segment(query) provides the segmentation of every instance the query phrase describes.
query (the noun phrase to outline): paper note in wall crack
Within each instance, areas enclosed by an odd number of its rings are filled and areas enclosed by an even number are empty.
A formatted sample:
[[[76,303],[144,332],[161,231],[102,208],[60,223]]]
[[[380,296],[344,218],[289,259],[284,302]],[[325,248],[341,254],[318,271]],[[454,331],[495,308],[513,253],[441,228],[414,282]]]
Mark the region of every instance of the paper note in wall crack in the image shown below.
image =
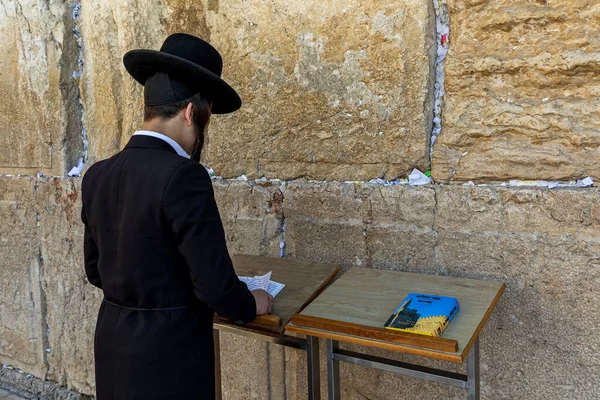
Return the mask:
[[[239,277],[239,279],[247,285],[250,291],[257,290],[262,290],[266,291],[274,297],[286,286],[283,284],[272,281],[270,279],[272,272],[266,274],[261,276],[247,277]]]

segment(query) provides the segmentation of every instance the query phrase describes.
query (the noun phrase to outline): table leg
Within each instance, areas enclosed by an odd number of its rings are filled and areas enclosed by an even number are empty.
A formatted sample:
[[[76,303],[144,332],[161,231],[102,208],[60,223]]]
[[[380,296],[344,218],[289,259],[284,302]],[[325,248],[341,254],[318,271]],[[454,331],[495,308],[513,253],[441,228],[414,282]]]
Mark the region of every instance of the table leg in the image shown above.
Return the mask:
[[[306,339],[307,366],[308,376],[308,396],[309,400],[320,400],[320,377],[319,354],[319,340],[317,337],[307,336]]]
[[[215,400],[222,400],[222,393],[221,372],[221,368],[220,345],[220,340],[219,331],[216,329],[213,330],[214,345],[215,367]]]
[[[327,360],[328,382],[328,400],[340,400],[340,380],[339,361],[334,358],[334,353],[339,347],[338,341],[327,339]]]
[[[480,368],[479,345],[479,338],[477,338],[468,354],[467,359],[467,366],[468,388],[468,400],[480,400]]]

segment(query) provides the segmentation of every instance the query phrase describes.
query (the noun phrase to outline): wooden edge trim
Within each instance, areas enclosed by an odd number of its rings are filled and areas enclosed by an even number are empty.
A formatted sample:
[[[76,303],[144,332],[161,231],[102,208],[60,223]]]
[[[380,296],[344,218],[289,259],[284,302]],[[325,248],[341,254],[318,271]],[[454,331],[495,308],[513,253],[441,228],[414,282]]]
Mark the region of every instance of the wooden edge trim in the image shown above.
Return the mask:
[[[461,356],[464,360],[467,356],[475,341],[479,336],[481,332],[486,324],[491,314],[495,308],[506,288],[506,284],[503,283],[497,294],[477,328],[474,334],[468,343],[464,348]]]
[[[251,323],[265,326],[280,327],[282,323],[281,319],[279,316],[271,315],[260,315]]]
[[[292,317],[291,321],[294,325],[342,333],[351,335],[413,346],[452,353],[458,352],[458,341],[453,339],[434,337],[412,333],[391,330],[389,329],[370,326],[304,315],[297,314]]]
[[[302,327],[294,325],[289,325],[286,329],[286,333],[296,334],[334,340],[363,346],[414,355],[428,358],[457,363],[463,363],[463,358],[458,354],[443,353],[428,349],[405,346],[395,343],[383,342],[366,338],[345,335],[333,332],[329,332]]]
[[[283,332],[283,328],[280,321],[280,325],[275,325],[275,321],[271,322],[258,321],[256,320],[250,323],[246,324],[240,326],[229,320],[222,318],[216,315],[213,324],[225,325],[234,328],[238,328],[270,333],[277,335],[281,335]],[[277,318],[281,317],[274,317]]]

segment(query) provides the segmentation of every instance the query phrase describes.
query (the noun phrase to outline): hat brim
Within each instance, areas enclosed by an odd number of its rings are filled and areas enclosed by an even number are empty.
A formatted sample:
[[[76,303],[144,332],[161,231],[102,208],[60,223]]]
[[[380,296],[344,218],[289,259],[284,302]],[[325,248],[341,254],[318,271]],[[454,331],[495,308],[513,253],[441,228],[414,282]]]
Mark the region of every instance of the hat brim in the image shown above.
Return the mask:
[[[140,84],[144,85],[147,79],[158,72],[167,73],[177,80],[191,85],[212,101],[212,114],[224,114],[233,112],[239,109],[242,103],[240,97],[234,89],[218,76],[207,69],[183,58],[160,51],[140,49],[127,52],[122,59],[127,71]]]

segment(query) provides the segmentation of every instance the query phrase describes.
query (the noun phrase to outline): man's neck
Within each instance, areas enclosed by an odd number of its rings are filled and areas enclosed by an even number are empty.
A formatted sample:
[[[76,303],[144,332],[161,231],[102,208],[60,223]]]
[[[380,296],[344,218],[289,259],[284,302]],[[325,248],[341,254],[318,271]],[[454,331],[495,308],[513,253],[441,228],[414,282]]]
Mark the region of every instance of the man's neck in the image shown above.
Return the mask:
[[[162,121],[156,118],[149,121],[144,122],[141,128],[143,130],[155,132],[162,134],[170,138],[179,144],[186,152],[190,153],[189,149],[185,149],[183,145],[178,132],[175,132],[169,121]]]

